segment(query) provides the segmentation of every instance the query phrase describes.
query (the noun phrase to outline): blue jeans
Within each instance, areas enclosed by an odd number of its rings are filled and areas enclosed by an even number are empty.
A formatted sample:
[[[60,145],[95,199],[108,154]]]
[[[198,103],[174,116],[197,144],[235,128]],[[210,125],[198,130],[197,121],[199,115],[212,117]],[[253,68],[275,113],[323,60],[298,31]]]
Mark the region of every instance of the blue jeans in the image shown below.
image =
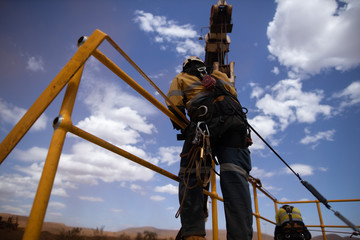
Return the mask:
[[[227,130],[222,136],[227,139],[221,140],[212,146],[213,154],[215,154],[220,164],[220,181],[224,202],[224,207],[226,220],[227,236],[227,240],[251,240],[253,231],[252,228],[252,208],[248,182],[247,177],[251,169],[251,165],[250,152],[247,147],[242,144],[238,144],[244,136],[243,125],[233,124],[233,127],[226,126]],[[206,204],[207,196],[203,194],[203,189],[200,185],[188,190],[184,182],[188,181],[187,186],[194,186],[197,182],[195,171],[188,176],[184,176],[184,170],[188,165],[189,157],[181,157],[179,177],[180,178],[179,187],[179,199],[180,203],[183,201],[180,213],[182,227],[180,233],[183,237],[192,235],[205,236],[205,228]],[[190,140],[186,140],[184,144],[182,154],[188,153],[192,145]],[[235,140],[240,138],[240,141]],[[211,164],[209,160],[208,165]]]

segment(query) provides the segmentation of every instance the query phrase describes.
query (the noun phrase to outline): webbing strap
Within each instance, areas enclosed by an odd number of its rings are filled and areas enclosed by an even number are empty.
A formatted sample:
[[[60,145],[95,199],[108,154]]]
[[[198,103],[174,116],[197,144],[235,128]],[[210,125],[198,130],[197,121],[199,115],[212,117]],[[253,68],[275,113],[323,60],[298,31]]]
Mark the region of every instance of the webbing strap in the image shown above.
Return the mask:
[[[222,172],[229,171],[236,172],[238,173],[247,179],[248,178],[248,174],[244,169],[239,166],[235,165],[237,164],[229,163],[222,163],[224,164],[220,164],[220,175]]]

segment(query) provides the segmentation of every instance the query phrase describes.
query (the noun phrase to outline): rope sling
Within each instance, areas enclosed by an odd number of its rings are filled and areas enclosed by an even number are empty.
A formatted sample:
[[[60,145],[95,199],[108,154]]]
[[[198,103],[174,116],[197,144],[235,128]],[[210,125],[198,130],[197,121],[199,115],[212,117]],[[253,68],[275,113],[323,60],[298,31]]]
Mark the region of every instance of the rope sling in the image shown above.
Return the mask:
[[[205,122],[198,122],[197,125],[195,137],[192,142],[193,144],[189,152],[180,155],[180,157],[185,157],[189,159],[189,162],[184,172],[183,182],[185,187],[185,190],[181,201],[180,206],[175,216],[177,218],[179,217],[183,204],[185,200],[187,191],[193,189],[198,186],[200,186],[204,188],[207,187],[210,181],[210,168],[212,167],[207,164],[208,159],[214,162],[211,152],[210,139],[210,135],[209,131]],[[189,187],[190,175],[193,174],[193,169],[195,169],[196,178],[197,182],[193,185]],[[201,124],[204,124],[205,129],[201,129]],[[205,170],[203,178],[202,175],[202,169]]]

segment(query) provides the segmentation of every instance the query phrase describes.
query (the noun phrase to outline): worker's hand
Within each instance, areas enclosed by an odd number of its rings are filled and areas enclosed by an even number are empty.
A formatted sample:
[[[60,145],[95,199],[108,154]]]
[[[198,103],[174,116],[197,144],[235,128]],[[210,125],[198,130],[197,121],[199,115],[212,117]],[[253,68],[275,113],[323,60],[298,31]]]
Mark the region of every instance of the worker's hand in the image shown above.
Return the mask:
[[[211,76],[209,75],[205,75],[203,76],[202,85],[209,89],[215,86],[216,84],[216,80]]]

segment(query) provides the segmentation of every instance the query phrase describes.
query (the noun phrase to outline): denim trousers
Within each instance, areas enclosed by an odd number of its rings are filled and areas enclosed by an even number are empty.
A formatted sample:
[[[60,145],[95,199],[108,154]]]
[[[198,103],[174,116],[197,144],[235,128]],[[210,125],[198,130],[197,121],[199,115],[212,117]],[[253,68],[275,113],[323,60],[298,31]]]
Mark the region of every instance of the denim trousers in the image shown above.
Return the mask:
[[[224,202],[224,207],[226,222],[227,240],[251,240],[253,232],[252,227],[252,208],[249,187],[247,180],[248,175],[251,169],[251,163],[250,152],[246,146],[236,144],[243,141],[236,141],[237,138],[242,137],[244,131],[238,131],[242,126],[235,125],[229,129],[228,134],[223,134],[224,140],[220,140],[217,145],[212,146],[212,150],[220,165],[220,184]],[[184,170],[188,165],[189,161],[189,157],[182,157],[180,163],[179,180],[179,202],[182,202],[180,211],[181,225],[180,235],[184,237],[193,235],[200,236],[205,236],[205,218],[207,215],[206,208],[207,197],[203,192],[203,186],[196,186],[197,180],[195,170],[184,176]],[[191,141],[185,139],[182,154],[188,153],[192,145]],[[203,169],[202,174],[209,173]],[[209,167],[212,161],[208,161]],[[231,141],[226,140],[231,139]]]

